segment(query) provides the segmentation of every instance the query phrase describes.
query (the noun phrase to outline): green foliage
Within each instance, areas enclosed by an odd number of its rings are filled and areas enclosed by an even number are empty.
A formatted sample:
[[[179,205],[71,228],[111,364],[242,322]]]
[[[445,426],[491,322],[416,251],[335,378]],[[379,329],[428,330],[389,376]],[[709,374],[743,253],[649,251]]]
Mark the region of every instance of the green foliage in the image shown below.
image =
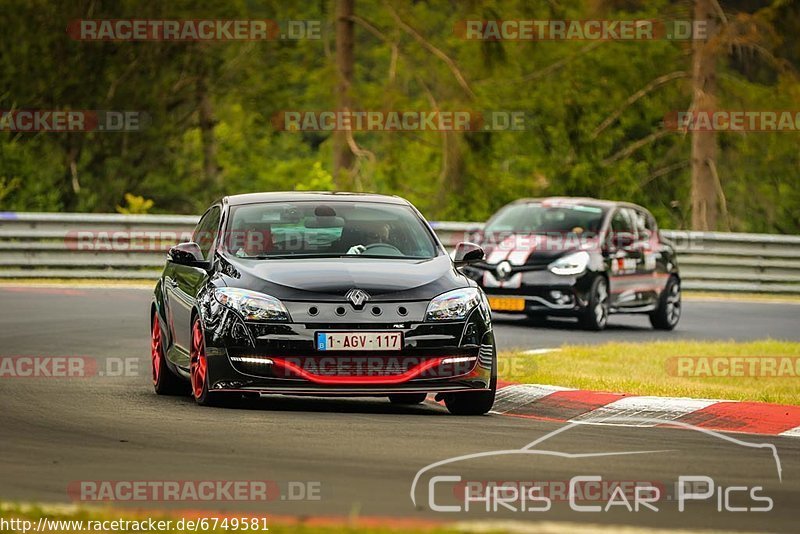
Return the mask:
[[[145,198],[141,196],[137,196],[130,193],[125,193],[124,197],[126,202],[126,206],[117,206],[116,209],[118,213],[125,214],[146,214],[152,208],[154,204],[153,200]]]
[[[334,2],[183,1],[174,3],[33,1],[5,0],[3,10],[7,20],[0,35],[0,108],[139,110],[151,117],[142,132],[28,133],[0,132],[0,210],[103,211],[134,208],[125,195],[152,199],[154,213],[196,213],[220,195],[255,191],[334,189],[331,132],[285,132],[272,121],[283,110],[334,110],[337,76],[334,67]],[[450,66],[399,25],[387,4],[373,0],[357,1],[356,12],[375,32],[356,24],[354,103],[361,110],[525,111],[526,129],[501,132],[352,132],[360,151],[357,178],[343,186],[405,196],[432,219],[482,220],[505,203],[526,195],[585,195],[629,200],[649,207],[664,227],[685,227],[689,218],[690,138],[676,132],[635,145],[658,130],[667,112],[687,109],[692,99],[688,79],[677,78],[651,89],[626,107],[626,99],[662,75],[691,69],[691,43],[674,41],[464,41],[453,27],[465,19],[685,19],[691,17],[691,4],[667,0],[612,2],[581,0],[546,2],[479,0],[468,2],[394,0],[388,4],[424,41],[450,58],[469,88],[462,87]],[[721,133],[717,167],[726,197],[730,230],[800,233],[800,194],[796,186],[800,162],[797,133]],[[798,109],[800,93],[796,72],[800,56],[796,42],[798,18],[787,2],[774,1],[759,12],[760,24],[773,30],[758,54],[745,47],[736,48],[718,64],[721,109]],[[63,30],[70,19],[127,18],[266,18],[322,21],[321,40],[184,43],[81,42],[70,39]],[[212,127],[204,132],[198,106],[204,91],[211,104]],[[596,128],[618,110],[620,115],[601,131]],[[733,16],[738,4],[722,1],[722,7]]]
[[[322,165],[319,161],[314,163],[309,177],[306,181],[295,184],[295,190],[302,191],[331,191],[335,189],[335,186],[333,178],[331,174],[322,168]]]

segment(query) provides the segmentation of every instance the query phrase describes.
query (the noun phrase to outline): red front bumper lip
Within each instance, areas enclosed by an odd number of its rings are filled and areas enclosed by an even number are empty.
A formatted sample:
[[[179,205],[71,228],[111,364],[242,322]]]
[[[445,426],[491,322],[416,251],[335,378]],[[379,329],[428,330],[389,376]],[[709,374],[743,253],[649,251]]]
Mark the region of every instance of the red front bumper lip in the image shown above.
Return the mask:
[[[453,356],[444,356],[430,359],[416,365],[401,374],[388,376],[360,376],[356,375],[340,376],[327,376],[314,374],[291,362],[278,358],[271,358],[276,366],[291,372],[300,377],[314,383],[322,385],[345,385],[349,384],[358,385],[391,385],[402,384],[419,376],[426,371],[438,366],[445,360]]]

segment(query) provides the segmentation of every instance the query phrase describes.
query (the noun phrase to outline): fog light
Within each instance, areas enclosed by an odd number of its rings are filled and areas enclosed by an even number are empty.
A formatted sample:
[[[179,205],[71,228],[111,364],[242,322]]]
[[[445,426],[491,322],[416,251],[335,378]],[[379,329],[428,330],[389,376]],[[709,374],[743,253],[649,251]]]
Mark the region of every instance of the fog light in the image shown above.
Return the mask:
[[[551,290],[550,295],[552,301],[559,305],[565,305],[569,304],[573,301],[573,297],[570,293],[557,290]]]
[[[447,364],[462,363],[477,360],[477,357],[452,357],[443,359],[440,364]]]
[[[268,365],[272,365],[274,363],[271,359],[262,357],[251,357],[243,356],[245,357],[237,356],[231,356],[231,360],[236,362]]]

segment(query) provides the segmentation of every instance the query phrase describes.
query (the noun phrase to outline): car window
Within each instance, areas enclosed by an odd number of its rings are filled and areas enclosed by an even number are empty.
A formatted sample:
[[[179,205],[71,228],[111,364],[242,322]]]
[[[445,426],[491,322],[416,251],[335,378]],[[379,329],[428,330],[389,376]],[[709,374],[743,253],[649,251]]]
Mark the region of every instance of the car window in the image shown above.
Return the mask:
[[[199,222],[193,234],[192,240],[197,243],[203,255],[204,259],[209,259],[210,255],[211,249],[217,236],[219,227],[221,210],[215,206],[208,210],[203,216]]]
[[[616,234],[625,233],[635,234],[633,223],[629,215],[629,210],[625,209],[617,209],[612,218],[611,225],[612,232]]]
[[[536,203],[515,204],[502,209],[486,226],[484,233],[502,233],[506,232],[521,233],[596,234],[600,231],[605,212],[601,207],[572,204],[548,204],[536,202]]]
[[[634,219],[639,241],[649,241],[656,231],[656,227],[654,219],[649,213],[639,210],[635,210],[632,214]]]
[[[299,201],[250,204],[231,207],[224,246],[227,251],[241,258],[266,258],[293,256],[371,256],[375,257],[432,258],[439,252],[429,230],[413,209],[408,206],[387,203],[340,201]]]

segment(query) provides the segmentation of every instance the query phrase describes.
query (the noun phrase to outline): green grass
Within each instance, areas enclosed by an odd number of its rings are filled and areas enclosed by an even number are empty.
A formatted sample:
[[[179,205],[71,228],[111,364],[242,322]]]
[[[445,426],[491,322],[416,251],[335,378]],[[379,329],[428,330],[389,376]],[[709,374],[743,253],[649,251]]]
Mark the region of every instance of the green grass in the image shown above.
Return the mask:
[[[774,293],[718,292],[696,291],[688,290],[683,292],[683,299],[691,301],[700,301],[717,300],[766,303],[800,303],[800,294],[782,293]]]
[[[644,395],[702,398],[765,402],[800,405],[800,379],[797,375],[780,377],[676,376],[674,357],[736,357],[745,356],[800,357],[800,343],[766,340],[745,343],[725,342],[694,342],[610,343],[587,346],[562,346],[559,351],[538,355],[508,352],[499,354],[500,378],[512,382],[545,384],[582,389]]]

